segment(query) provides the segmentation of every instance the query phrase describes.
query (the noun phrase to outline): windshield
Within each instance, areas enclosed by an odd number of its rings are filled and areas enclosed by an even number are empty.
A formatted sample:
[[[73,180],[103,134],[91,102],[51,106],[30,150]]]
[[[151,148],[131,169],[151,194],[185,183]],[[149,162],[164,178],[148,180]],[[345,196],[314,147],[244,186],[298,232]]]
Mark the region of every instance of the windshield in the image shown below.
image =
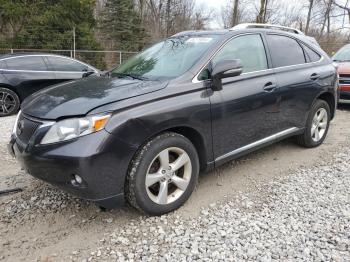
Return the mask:
[[[333,60],[336,61],[350,61],[350,46],[346,46],[342,48],[333,56]]]
[[[152,79],[173,78],[180,76],[192,67],[201,57],[206,51],[216,40],[218,36],[212,35],[203,35],[201,36],[186,36],[170,38],[151,47],[131,58],[112,71],[112,77],[121,76],[128,76],[138,78]]]

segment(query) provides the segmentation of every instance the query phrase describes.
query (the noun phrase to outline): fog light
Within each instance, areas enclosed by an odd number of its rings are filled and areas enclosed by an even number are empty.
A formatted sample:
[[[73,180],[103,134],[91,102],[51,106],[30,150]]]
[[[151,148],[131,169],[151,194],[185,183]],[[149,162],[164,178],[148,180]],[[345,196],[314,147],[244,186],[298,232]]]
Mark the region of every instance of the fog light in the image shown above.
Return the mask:
[[[77,183],[81,184],[82,182],[82,178],[80,176],[76,175],[74,175],[74,177],[77,182]]]
[[[73,175],[73,180],[72,178],[71,183],[74,187],[75,186],[82,184],[83,181],[81,177],[77,175]]]

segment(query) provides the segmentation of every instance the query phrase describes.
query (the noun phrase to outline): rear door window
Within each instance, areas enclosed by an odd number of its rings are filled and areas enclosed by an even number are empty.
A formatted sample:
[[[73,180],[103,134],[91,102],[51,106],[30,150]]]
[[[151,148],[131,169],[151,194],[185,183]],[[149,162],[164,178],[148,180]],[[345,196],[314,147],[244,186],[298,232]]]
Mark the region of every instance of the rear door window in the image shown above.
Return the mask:
[[[267,34],[267,40],[269,47],[271,55],[274,68],[280,67],[287,66],[302,64],[306,63],[304,52],[302,48],[298,42],[294,39],[286,36],[271,34]]]
[[[47,57],[54,71],[79,72],[81,72],[88,71],[89,67],[85,65],[68,58],[60,57],[49,56]]]
[[[42,57],[40,56],[27,56],[25,57],[19,57],[6,59],[4,60],[7,66],[8,71],[9,70],[20,70],[39,71],[47,71],[47,68],[45,63]]]

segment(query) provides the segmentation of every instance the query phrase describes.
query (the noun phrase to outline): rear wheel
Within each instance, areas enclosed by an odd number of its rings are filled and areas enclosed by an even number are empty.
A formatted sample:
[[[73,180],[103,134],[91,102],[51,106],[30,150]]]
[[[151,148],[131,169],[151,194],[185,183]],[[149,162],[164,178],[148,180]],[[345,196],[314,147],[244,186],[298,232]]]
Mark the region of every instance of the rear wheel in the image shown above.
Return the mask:
[[[137,154],[132,162],[126,182],[126,195],[130,204],[136,208],[150,215],[161,215],[177,209],[187,200],[193,191],[198,180],[199,166],[198,156],[196,150],[190,141],[183,136],[175,133],[165,133],[156,137],[147,143]]]
[[[4,116],[8,116],[17,113],[20,107],[20,102],[19,98],[17,94],[11,90],[6,88],[1,88],[0,86],[0,117]]]
[[[309,148],[316,147],[323,143],[324,139],[325,139],[328,132],[330,120],[330,110],[329,106],[325,101],[321,100],[317,100],[310,111],[309,116],[307,122],[306,128],[303,134],[298,136],[297,139],[298,143],[303,146]]]

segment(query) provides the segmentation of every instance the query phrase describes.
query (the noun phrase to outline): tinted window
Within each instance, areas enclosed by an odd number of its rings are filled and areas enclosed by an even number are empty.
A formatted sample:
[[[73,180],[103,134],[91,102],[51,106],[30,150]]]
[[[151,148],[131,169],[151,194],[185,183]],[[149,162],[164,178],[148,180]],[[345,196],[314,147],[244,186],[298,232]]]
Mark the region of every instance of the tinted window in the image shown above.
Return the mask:
[[[12,58],[4,60],[7,66],[7,69],[12,70],[26,70],[43,71],[47,71],[47,68],[41,56],[28,56],[26,57]]]
[[[288,66],[293,65],[302,64],[306,62],[303,50],[297,41],[289,37],[278,35],[267,35],[268,44],[270,49],[272,60],[273,66],[276,67]]]
[[[244,36],[236,37],[228,42],[215,56],[212,61],[213,66],[218,62],[223,60],[232,59],[241,59],[243,66],[243,72],[249,72],[263,70],[268,68],[266,55],[264,45],[260,36],[261,35],[246,35]]]
[[[47,57],[50,62],[51,65],[55,71],[73,71],[73,72],[77,71],[79,72],[88,71],[88,66],[67,58],[55,57],[49,57],[51,56]]]
[[[321,56],[310,48],[308,46],[304,45],[303,46],[304,49],[309,62],[316,62],[320,60]]]

